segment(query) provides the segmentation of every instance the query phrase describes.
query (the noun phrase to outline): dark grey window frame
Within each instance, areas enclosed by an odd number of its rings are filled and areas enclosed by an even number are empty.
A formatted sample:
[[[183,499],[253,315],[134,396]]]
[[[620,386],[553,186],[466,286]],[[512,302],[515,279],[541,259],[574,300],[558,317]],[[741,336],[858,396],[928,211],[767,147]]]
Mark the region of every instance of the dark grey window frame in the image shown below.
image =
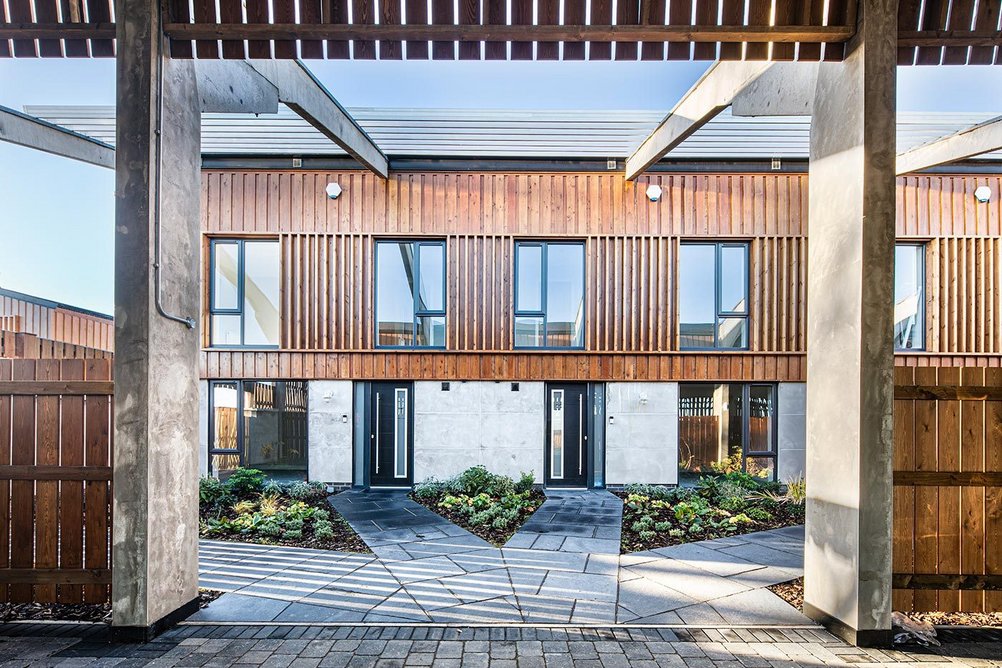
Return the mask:
[[[741,385],[741,401],[742,411],[741,420],[742,442],[742,471],[747,472],[747,461],[749,457],[760,458],[771,458],[773,462],[773,473],[772,480],[778,480],[779,466],[778,434],[779,428],[779,416],[778,383],[764,382],[691,381],[679,383],[679,386]],[[769,451],[753,451],[749,450],[751,431],[751,391],[753,387],[765,387],[770,389],[772,398],[772,425]],[[679,466],[680,473],[684,473]]]
[[[380,345],[379,340],[379,326],[380,322],[378,306],[379,284],[379,266],[378,255],[382,246],[409,244],[413,247],[415,276],[412,287],[412,340],[417,341],[417,320],[422,317],[441,317],[445,319],[446,332],[448,332],[448,250],[446,240],[442,239],[419,240],[409,239],[380,239],[375,242],[373,254],[374,294],[374,341],[376,349],[407,350],[419,349],[443,350],[447,348],[447,343],[439,346],[431,345]],[[441,247],[443,260],[442,275],[442,310],[418,309],[421,281],[421,246]]]
[[[279,239],[272,238],[252,239],[218,237],[210,239],[210,246],[208,311],[209,347],[216,349],[278,349],[281,345],[255,344],[245,344],[245,316],[244,312],[245,280],[245,246],[246,242],[255,243],[269,243],[280,244]],[[229,309],[215,307],[216,245],[227,245],[237,245],[237,307]],[[213,323],[215,315],[236,315],[240,317],[240,344],[221,344],[213,342]],[[279,274],[281,274],[281,252],[279,258]]]
[[[745,351],[750,349],[750,313],[749,309],[750,293],[750,243],[737,241],[710,241],[691,240],[681,242],[680,246],[714,246],[714,310],[713,333],[714,343],[713,347],[687,346],[681,346],[682,313],[678,311],[680,350],[691,351],[700,351],[731,350]],[[722,251],[726,248],[739,248],[744,251],[745,271],[743,275],[743,289],[745,297],[745,311],[726,311],[721,309],[721,297],[722,279],[721,275],[722,261]],[[720,318],[740,318],[744,320],[745,345],[741,347],[721,347],[719,341],[719,322]],[[681,276],[676,296],[676,302],[680,304]]]
[[[208,445],[207,472],[212,476],[212,455],[237,455],[240,467],[244,466],[246,457],[244,445],[246,421],[244,414],[244,383],[278,383],[301,382],[306,384],[308,391],[308,382],[304,379],[286,379],[244,378],[240,379],[215,379],[208,381]],[[215,423],[214,388],[220,385],[236,385],[237,404],[236,408],[237,416],[236,439],[237,449],[218,448],[214,447],[215,439]],[[286,389],[281,396],[281,412],[286,412]],[[309,417],[309,407],[307,402],[306,416]]]
[[[926,316],[926,282],[927,278],[926,271],[927,243],[921,241],[895,242],[895,252],[898,247],[908,247],[920,249],[918,273],[920,278],[919,285],[919,298],[918,321],[917,326],[921,334],[921,346],[912,348],[904,348],[894,347],[895,352],[925,352],[927,347]],[[895,263],[895,274],[894,278],[896,283],[897,266]]]
[[[585,348],[584,341],[584,320],[582,324],[582,344],[575,346],[553,346],[547,345],[548,332],[548,293],[547,295],[549,246],[578,246],[582,248],[582,303],[587,305],[587,293],[586,268],[587,262],[585,242],[572,240],[566,241],[541,241],[527,240],[515,242],[514,267],[514,287],[513,348],[517,350],[581,350]],[[541,247],[540,292],[540,298],[541,310],[536,311],[519,309],[518,279],[519,275],[519,250],[523,247]],[[517,335],[517,321],[518,317],[532,317],[543,318],[543,346],[526,346],[514,345]]]

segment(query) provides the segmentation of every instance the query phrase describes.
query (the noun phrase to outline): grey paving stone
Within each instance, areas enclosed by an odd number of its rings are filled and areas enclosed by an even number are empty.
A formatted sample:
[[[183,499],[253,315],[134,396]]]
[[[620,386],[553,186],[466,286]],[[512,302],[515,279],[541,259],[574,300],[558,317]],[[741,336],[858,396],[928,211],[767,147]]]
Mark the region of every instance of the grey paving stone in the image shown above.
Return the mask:
[[[812,624],[811,620],[767,589],[754,589],[729,596],[709,601],[713,609],[729,624],[755,624],[764,619],[768,619],[770,624]]]
[[[629,570],[650,580],[683,593],[696,600],[708,600],[746,591],[748,587],[732,579],[719,576],[707,571],[673,559],[659,559],[659,560],[631,566]]]
[[[226,593],[217,599],[209,606],[198,611],[190,618],[194,621],[228,621],[265,622],[272,621],[289,606],[290,601],[231,593]]]
[[[639,617],[645,617],[677,609],[698,602],[694,598],[677,590],[668,587],[656,581],[645,578],[620,583],[619,606],[625,608]]]
[[[746,560],[738,555],[708,548],[699,543],[690,543],[653,550],[654,553],[660,556],[674,559],[720,576],[730,576],[761,568],[763,565]]]
[[[551,597],[555,599],[578,599],[598,601],[610,601],[615,602],[618,594],[618,578],[614,576],[589,573],[571,573],[560,571],[549,571],[539,590],[539,595],[543,597]]]

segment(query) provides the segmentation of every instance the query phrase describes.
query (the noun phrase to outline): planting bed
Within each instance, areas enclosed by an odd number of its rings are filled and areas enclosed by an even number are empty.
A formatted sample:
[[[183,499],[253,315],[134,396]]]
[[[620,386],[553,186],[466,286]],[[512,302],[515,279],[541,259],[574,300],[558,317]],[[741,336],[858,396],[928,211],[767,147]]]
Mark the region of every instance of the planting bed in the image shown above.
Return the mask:
[[[786,492],[780,493],[779,485],[744,473],[730,473],[722,475],[702,477],[695,488],[631,485],[618,495],[624,499],[623,523],[621,544],[623,553],[641,551],[674,545],[802,524],[804,520],[803,484],[800,480],[790,483]]]
[[[412,495],[413,499],[461,527],[497,546],[503,546],[545,500],[544,495],[533,487],[534,479],[531,474],[523,474],[518,482],[509,477],[491,473],[480,465],[469,469],[450,479],[442,481],[432,479],[417,485]]]

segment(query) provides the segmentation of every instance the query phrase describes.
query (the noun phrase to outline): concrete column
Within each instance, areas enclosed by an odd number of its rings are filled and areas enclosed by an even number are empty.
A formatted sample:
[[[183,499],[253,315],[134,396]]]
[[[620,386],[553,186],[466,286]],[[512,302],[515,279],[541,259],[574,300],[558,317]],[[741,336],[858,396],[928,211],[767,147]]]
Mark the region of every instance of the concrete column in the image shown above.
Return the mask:
[[[158,198],[161,233],[161,301],[164,312],[195,319],[199,312],[199,260],[200,116],[192,61],[172,61],[161,56],[159,3],[148,0],[117,1],[117,123],[115,249],[115,415],[113,569],[113,624],[119,638],[144,640],[197,608],[198,458],[198,331],[158,313],[154,269],[157,256],[154,231]],[[156,127],[158,117],[162,119],[159,157]]]
[[[805,612],[852,643],[873,644],[889,641],[891,605],[892,423],[893,375],[892,312],[895,217],[895,66],[896,0],[861,0],[858,30],[844,62],[821,64],[814,103],[809,176],[809,229],[807,409],[807,469],[808,495],[805,555]]]

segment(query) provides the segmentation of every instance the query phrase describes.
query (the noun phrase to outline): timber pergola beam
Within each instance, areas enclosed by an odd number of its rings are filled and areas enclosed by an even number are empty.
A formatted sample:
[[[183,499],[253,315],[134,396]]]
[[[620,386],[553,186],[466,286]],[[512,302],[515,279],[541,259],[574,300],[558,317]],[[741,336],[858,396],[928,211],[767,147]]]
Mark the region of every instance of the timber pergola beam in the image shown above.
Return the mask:
[[[114,147],[101,141],[6,107],[0,106],[0,140],[29,148],[111,169],[115,169],[115,151]]]
[[[896,173],[899,175],[911,173],[1002,149],[1002,116],[898,154],[896,160]]]
[[[625,175],[627,180],[634,180],[728,106],[741,91],[770,68],[771,62],[732,61],[714,63],[686,93],[669,114],[626,161]]]
[[[250,66],[276,87],[280,101],[298,114],[370,170],[382,178],[388,178],[388,159],[362,128],[300,61],[278,60],[254,60],[249,62]]]

